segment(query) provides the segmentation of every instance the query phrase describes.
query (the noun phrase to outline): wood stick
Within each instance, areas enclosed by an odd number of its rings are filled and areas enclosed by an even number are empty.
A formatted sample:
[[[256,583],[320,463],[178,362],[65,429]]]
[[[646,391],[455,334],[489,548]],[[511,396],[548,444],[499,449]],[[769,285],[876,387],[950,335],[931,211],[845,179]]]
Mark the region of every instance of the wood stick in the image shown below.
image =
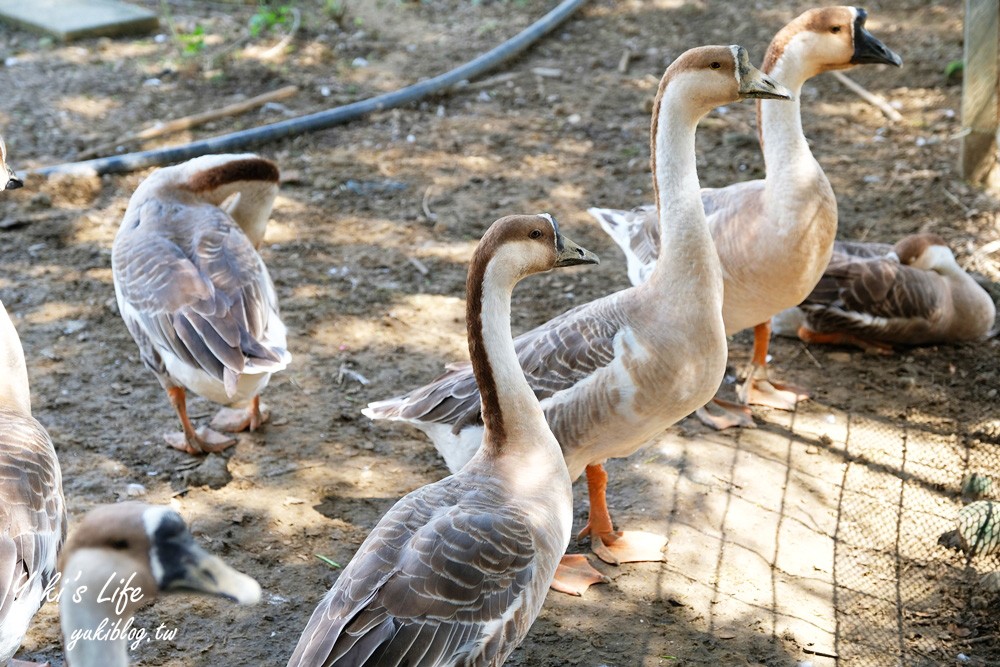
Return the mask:
[[[830,72],[839,82],[870,104],[878,108],[891,122],[902,122],[904,119],[900,113],[886,102],[883,98],[869,91],[842,73],[837,71]]]
[[[156,124],[138,132],[126,135],[114,141],[103,144],[84,151],[79,155],[79,159],[85,159],[105,152],[114,148],[119,145],[163,136],[203,124],[217,119],[241,114],[271,102],[291,97],[297,94],[299,90],[297,86],[287,86],[280,89],[220,108],[211,110],[165,122]]]
[[[622,74],[627,73],[629,67],[632,54],[631,50],[629,48],[625,48],[621,56],[617,67],[617,71]]]

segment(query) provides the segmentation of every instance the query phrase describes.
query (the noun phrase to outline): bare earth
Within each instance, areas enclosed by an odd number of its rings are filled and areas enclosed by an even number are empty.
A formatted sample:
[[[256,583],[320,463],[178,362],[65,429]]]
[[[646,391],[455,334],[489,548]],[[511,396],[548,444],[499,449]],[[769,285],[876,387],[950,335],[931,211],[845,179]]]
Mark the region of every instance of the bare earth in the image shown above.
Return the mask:
[[[605,258],[599,267],[554,273],[527,281],[514,296],[515,329],[521,332],[579,303],[627,286],[623,258],[584,211],[590,205],[629,207],[651,201],[648,153],[649,102],[665,65],[688,47],[708,43],[743,43],[758,64],[772,34],[810,3],[653,0],[593,0],[571,20],[503,71],[510,76],[338,128],[256,148],[281,166],[284,182],[262,252],[278,288],[295,362],[268,387],[272,423],[206,464],[166,447],[160,435],[177,427],[173,413],[118,317],[110,274],[110,246],[131,192],[146,174],[48,180],[35,176],[0,201],[0,297],[15,317],[29,362],[36,417],[49,428],[60,455],[71,516],[133,494],[178,508],[207,547],[262,582],[266,602],[252,609],[188,598],[164,599],[138,616],[136,627],[177,629],[176,638],[144,640],[131,654],[140,665],[283,665],[317,601],[338,575],[316,553],[344,565],[383,512],[404,493],[447,474],[431,444],[416,431],[367,422],[359,408],[431,380],[447,361],[465,358],[463,298],[466,262],[479,236],[494,219],[507,213],[548,211],[557,216],[568,235]],[[553,593],[528,638],[508,664],[538,666],[769,665],[879,665],[1000,664],[997,597],[977,590],[962,558],[935,544],[951,523],[963,474],[998,468],[998,342],[905,351],[887,358],[775,340],[774,375],[812,388],[814,398],[793,414],[760,410],[757,430],[718,435],[687,419],[628,460],[610,462],[609,500],[619,525],[669,534],[665,562],[600,568],[615,580],[576,599]],[[187,54],[169,37],[86,41],[65,47],[0,25],[0,120],[15,168],[25,169],[75,160],[81,151],[152,124],[295,84],[301,92],[277,105],[140,146],[150,148],[248,128],[396,89],[464,62],[516,33],[554,6],[554,1],[383,0],[295,3],[302,21],[286,49],[271,50],[288,31],[287,23],[250,37],[246,28],[257,4],[168,0],[174,26],[182,36],[202,29],[204,43]],[[936,231],[952,243],[962,265],[980,272],[1000,296],[1000,254],[977,251],[1000,238],[1000,200],[964,184],[957,176],[960,80],[945,78],[945,65],[962,57],[961,3],[899,0],[870,7],[869,29],[905,58],[903,70],[867,66],[850,76],[898,107],[906,123],[894,125],[827,75],[812,80],[803,91],[804,128],[839,197],[841,238],[892,241],[909,232]],[[752,104],[712,113],[699,132],[699,173],[703,186],[763,176]],[[20,657],[62,663],[55,604],[39,613]],[[740,370],[748,359],[749,336],[732,341],[732,365]],[[583,527],[587,498],[577,484],[576,525]],[[199,399],[191,411],[202,422],[215,408]]]

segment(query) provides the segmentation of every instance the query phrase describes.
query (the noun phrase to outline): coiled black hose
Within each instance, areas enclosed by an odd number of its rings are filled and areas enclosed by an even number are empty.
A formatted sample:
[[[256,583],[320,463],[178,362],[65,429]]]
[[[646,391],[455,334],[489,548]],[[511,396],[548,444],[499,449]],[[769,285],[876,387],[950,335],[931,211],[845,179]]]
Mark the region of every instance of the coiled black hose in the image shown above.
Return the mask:
[[[40,168],[31,172],[43,175],[58,173],[89,172],[96,171],[98,175],[112,173],[125,173],[149,167],[175,163],[206,154],[230,152],[294,135],[298,135],[325,129],[354,120],[371,112],[395,108],[416,101],[453,86],[464,80],[471,80],[521,53],[564,21],[584,4],[587,0],[563,0],[558,6],[519,34],[479,57],[448,72],[402,89],[342,106],[300,117],[178,146],[101,158]]]

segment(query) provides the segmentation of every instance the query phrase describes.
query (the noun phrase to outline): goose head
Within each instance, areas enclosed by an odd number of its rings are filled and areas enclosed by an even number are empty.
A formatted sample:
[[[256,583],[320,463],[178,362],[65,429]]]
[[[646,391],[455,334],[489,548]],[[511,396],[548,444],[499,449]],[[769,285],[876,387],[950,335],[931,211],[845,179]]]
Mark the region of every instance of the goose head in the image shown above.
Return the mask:
[[[770,72],[779,58],[788,55],[802,68],[803,80],[825,71],[847,69],[858,64],[885,64],[902,67],[902,59],[865,28],[867,13],[864,9],[847,6],[837,6],[808,10],[781,29],[772,41],[762,67],[766,72]]]
[[[152,174],[139,185],[132,197],[133,202],[173,190],[192,194],[198,199],[225,210],[241,228],[256,248],[260,247],[278,189],[279,173],[277,166],[272,162],[252,154],[224,154],[202,156],[174,166],[162,168]]]
[[[894,245],[893,251],[898,258],[900,263],[919,269],[944,274],[957,272],[961,270],[951,250],[944,239],[936,234],[926,233],[906,236]]]
[[[7,150],[2,136],[0,136],[0,161],[3,167],[3,173],[0,173],[0,179],[6,180],[0,180],[3,184],[0,190],[6,190],[17,189],[23,187],[23,181],[18,177],[7,163]]]
[[[240,604],[254,604],[260,599],[261,589],[256,581],[228,566],[220,559],[207,553],[196,544],[181,516],[170,508],[134,502],[100,506],[87,514],[68,538],[60,556],[61,586],[60,611],[67,664],[73,667],[127,665],[127,642],[88,637],[88,631],[111,627],[118,621],[128,622],[136,610],[154,600],[159,594],[186,591],[224,597]]]
[[[477,249],[476,256],[489,262],[488,270],[500,282],[511,286],[528,275],[549,271],[554,268],[585,264],[599,264],[598,256],[583,248],[561,234],[558,223],[550,214],[506,216],[494,222],[484,235]]]

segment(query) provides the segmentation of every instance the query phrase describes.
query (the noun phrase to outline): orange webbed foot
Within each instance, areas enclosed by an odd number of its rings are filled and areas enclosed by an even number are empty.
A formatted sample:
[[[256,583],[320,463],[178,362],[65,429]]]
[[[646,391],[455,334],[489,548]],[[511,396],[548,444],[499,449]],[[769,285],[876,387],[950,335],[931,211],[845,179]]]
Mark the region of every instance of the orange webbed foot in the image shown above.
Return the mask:
[[[743,390],[743,398],[747,404],[769,407],[782,410],[793,411],[797,402],[808,400],[810,394],[802,388],[789,384],[774,382],[765,377],[750,378],[746,383]]]
[[[201,427],[195,433],[195,437],[189,438],[182,432],[169,433],[164,435],[164,439],[169,446],[192,455],[198,455],[221,452],[236,443],[235,439],[224,435],[206,427]]]
[[[610,583],[610,579],[594,568],[586,557],[580,554],[564,554],[557,568],[555,577],[550,586],[553,590],[575,596],[581,596],[592,585],[599,583]]]
[[[716,430],[721,431],[730,428],[757,428],[750,410],[747,406],[734,403],[717,397],[695,412],[695,416],[704,424]]]
[[[209,423],[212,428],[224,432],[235,433],[248,430],[252,432],[257,430],[263,423],[267,422],[270,416],[269,406],[256,400],[246,409],[234,408],[221,408]]]
[[[589,523],[578,535],[578,540],[590,536],[591,550],[603,561],[612,565],[631,562],[658,562],[663,560],[663,551],[668,540],[665,536],[642,531],[608,531],[595,534]]]

